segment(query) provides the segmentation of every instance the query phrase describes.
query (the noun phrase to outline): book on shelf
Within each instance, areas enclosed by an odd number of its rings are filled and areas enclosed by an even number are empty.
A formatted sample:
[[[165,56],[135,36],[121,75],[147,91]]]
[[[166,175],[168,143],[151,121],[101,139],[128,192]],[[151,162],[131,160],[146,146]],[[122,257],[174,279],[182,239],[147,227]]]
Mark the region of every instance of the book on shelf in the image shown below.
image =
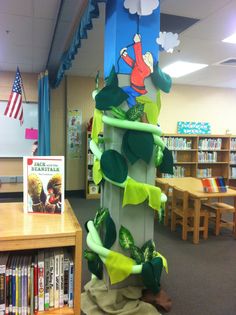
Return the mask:
[[[225,192],[227,191],[227,187],[226,187],[224,178],[222,177],[216,177],[214,178],[203,178],[201,179],[203,187],[204,192],[210,193],[219,192]]]
[[[34,213],[34,212],[41,213],[62,213],[64,210],[64,156],[54,156],[34,157],[23,157],[24,185],[24,211]]]
[[[56,289],[54,281],[50,283],[50,271],[51,273],[50,262],[52,256],[55,263],[55,257],[58,256],[58,282],[59,286],[58,293],[58,308],[64,306],[73,307],[74,271],[74,264],[70,253],[63,249],[54,251],[50,250],[42,250],[29,252],[7,253],[0,254],[0,315],[34,315],[41,311],[51,309],[55,307],[54,299],[50,305],[50,289],[54,290],[52,298],[55,294]],[[49,265],[49,274],[47,271]],[[54,264],[53,271],[55,268]]]

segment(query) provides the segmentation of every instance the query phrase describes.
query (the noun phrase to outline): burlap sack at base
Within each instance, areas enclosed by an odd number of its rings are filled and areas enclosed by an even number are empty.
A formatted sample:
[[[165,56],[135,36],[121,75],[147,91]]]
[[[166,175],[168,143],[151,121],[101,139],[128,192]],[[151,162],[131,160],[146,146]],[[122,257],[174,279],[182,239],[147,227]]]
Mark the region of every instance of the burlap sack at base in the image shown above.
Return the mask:
[[[81,296],[81,308],[83,312],[87,315],[106,315],[110,314],[129,315],[160,315],[157,309],[152,305],[139,300],[142,294],[142,287],[128,287],[120,289],[108,290],[106,286],[102,280],[93,279],[85,285],[85,292]]]

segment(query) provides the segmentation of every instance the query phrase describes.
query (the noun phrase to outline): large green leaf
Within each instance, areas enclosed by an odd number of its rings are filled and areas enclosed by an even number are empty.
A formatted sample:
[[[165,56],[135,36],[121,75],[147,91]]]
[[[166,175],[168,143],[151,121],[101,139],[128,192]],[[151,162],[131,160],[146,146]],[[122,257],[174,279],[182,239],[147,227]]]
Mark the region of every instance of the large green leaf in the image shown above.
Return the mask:
[[[88,261],[88,268],[91,273],[95,275],[96,275],[97,278],[101,280],[103,276],[103,263],[99,256],[96,254],[95,254],[96,256],[94,260],[90,261]]]
[[[105,151],[104,151],[101,157],[101,161],[100,162],[102,171],[105,176],[109,179],[115,182],[122,183],[126,180],[128,173],[128,166],[126,161],[124,157],[118,152],[114,150],[107,150]]]
[[[122,149],[123,153],[131,164],[133,164],[139,159],[130,149],[128,144],[129,130],[125,132],[123,136],[122,143]]]
[[[163,262],[161,258],[159,257],[158,257],[144,263],[142,269],[142,277],[144,285],[155,294],[159,292],[160,290],[160,280],[163,267]]]
[[[172,80],[170,76],[166,73],[162,71],[158,64],[158,63],[155,65],[154,66],[153,72],[151,75],[151,79],[155,87],[158,88],[163,91],[167,93],[169,93],[172,85]]]
[[[130,247],[131,255],[130,254],[131,258],[135,260],[137,264],[142,264],[140,263],[144,262],[144,257],[143,253],[140,248],[134,245],[133,245]]]
[[[84,258],[88,260],[89,261],[95,261],[96,260],[96,256],[97,254],[92,251],[90,251],[86,249],[85,251],[84,249]]]
[[[109,211],[108,208],[99,208],[101,209],[97,210],[94,220],[94,225],[96,229],[98,229],[104,221],[109,215]]]
[[[114,222],[110,215],[110,214],[106,217],[105,226],[105,232],[104,247],[108,249],[110,249],[113,245],[116,240],[117,233],[116,232],[116,227]]]
[[[134,246],[134,240],[132,235],[128,229],[127,229],[123,226],[122,225],[119,231],[119,243],[122,248],[126,250],[131,248],[131,246]]]
[[[146,262],[147,261],[151,261],[153,257],[153,253],[155,250],[155,244],[153,240],[150,240],[145,243],[144,244],[141,249],[143,253],[144,257],[144,261]]]
[[[140,131],[129,130],[128,133],[127,144],[131,152],[138,158],[143,160],[147,163],[149,163],[153,153],[154,143],[153,135],[151,133]]]
[[[173,175],[173,165],[174,165],[172,152],[166,147],[165,148],[163,152],[163,156],[162,163],[160,165],[159,169],[161,173],[165,173]]]

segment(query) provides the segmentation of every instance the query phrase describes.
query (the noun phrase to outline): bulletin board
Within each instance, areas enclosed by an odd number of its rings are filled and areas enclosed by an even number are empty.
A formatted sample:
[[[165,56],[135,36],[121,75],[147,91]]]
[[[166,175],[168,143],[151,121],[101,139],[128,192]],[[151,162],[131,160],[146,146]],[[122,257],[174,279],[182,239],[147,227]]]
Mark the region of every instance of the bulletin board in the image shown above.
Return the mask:
[[[26,139],[26,128],[38,129],[38,103],[23,103],[24,122],[20,126],[20,120],[14,119],[4,116],[4,113],[7,103],[6,101],[0,101],[0,157],[21,157],[25,155],[32,155],[32,145],[36,139]]]

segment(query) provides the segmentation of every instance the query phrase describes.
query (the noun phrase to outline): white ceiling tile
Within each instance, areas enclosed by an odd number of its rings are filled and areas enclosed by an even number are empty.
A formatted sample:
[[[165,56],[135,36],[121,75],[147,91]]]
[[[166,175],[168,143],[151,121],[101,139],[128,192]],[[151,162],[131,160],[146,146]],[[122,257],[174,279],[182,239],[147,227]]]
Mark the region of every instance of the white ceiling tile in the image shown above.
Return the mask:
[[[48,56],[48,49],[44,48],[37,47],[33,47],[32,58],[33,65],[34,64],[42,63],[46,64]]]
[[[45,64],[43,63],[36,63],[38,64],[34,64],[33,67],[33,72],[35,73],[39,73],[45,70]]]
[[[0,70],[3,71],[11,71],[15,72],[17,68],[17,66],[19,67],[20,71],[20,72],[24,73],[22,72],[27,72],[31,73],[33,69],[32,64],[16,63],[5,63],[7,62],[1,63],[0,61]]]
[[[1,37],[6,38],[6,40],[10,40],[12,44],[19,45],[32,45],[32,18],[23,16],[14,15],[2,14],[0,11],[0,31]],[[10,31],[9,32],[8,35],[6,34],[6,30]],[[5,43],[1,41],[1,47]]]
[[[189,17],[194,18],[202,19],[210,15],[215,12],[221,8],[230,1],[228,0],[205,0],[201,2],[194,0],[165,0],[161,2],[160,7],[162,13]]]
[[[25,16],[29,16],[31,17],[33,13],[33,5],[32,0],[0,0],[0,12],[6,14],[18,15]]]
[[[60,0],[33,0],[33,13],[34,17],[39,18],[54,19],[54,21],[57,17],[58,12],[60,4]]]
[[[32,51],[31,46],[21,45],[3,45],[5,46],[1,46],[0,57],[0,62],[4,64],[4,60],[7,63],[16,63],[31,64],[32,62]]]
[[[48,50],[50,46],[54,30],[55,21],[46,19],[34,19],[33,24],[33,46],[36,47],[41,47],[48,48]]]

